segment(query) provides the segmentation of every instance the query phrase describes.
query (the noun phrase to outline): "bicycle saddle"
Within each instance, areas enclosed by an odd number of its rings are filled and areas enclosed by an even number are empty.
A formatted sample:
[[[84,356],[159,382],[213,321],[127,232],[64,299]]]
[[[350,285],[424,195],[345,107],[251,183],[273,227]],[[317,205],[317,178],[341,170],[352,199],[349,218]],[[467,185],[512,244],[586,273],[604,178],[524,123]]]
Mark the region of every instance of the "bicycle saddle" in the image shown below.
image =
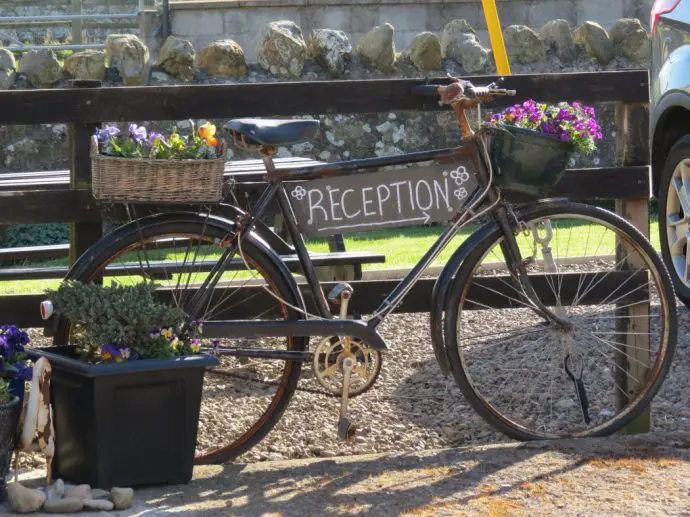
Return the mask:
[[[318,120],[311,119],[307,120],[284,120],[253,118],[244,118],[230,120],[224,127],[230,130],[239,133],[244,136],[248,143],[255,145],[256,144],[268,145],[295,144],[311,140],[317,133],[320,123]]]

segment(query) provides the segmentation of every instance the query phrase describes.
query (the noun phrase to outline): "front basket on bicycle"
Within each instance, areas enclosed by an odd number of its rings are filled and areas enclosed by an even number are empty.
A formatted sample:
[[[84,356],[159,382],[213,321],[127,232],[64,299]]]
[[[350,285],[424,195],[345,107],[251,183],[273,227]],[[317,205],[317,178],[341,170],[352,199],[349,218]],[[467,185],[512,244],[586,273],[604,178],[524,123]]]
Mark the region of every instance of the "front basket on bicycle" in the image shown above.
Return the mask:
[[[183,160],[161,159],[138,159],[107,156],[98,153],[97,143],[92,142],[91,151],[92,177],[92,192],[95,199],[106,201],[129,202],[194,203],[204,202],[215,203],[223,199],[223,185],[225,162],[225,142],[221,144],[218,159],[193,159]]]
[[[569,159],[575,148],[572,143],[562,141],[556,137],[532,130],[506,125],[499,125],[502,130],[492,136],[489,153],[494,171],[494,183],[505,190],[536,196],[543,196],[561,179],[565,172]]]

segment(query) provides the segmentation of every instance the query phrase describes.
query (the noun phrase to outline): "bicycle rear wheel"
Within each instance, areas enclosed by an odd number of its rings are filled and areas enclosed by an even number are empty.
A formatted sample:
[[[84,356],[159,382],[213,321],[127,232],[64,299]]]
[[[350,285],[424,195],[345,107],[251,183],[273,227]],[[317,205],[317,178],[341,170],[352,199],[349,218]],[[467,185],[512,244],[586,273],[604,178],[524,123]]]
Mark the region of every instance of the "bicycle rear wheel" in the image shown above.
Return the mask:
[[[223,245],[235,233],[234,224],[226,220],[194,214],[177,213],[152,216],[129,223],[104,238],[76,263],[67,279],[90,283],[102,278],[105,285],[115,281],[125,285],[144,281],[155,282],[159,293],[170,303],[183,308],[196,286],[200,285],[224,250]],[[246,358],[222,355],[220,365],[207,371],[205,375],[196,453],[196,463],[219,463],[234,459],[248,451],[267,435],[281,417],[291,399],[300,375],[302,362],[282,359]],[[241,247],[249,270],[238,253],[217,285],[203,313],[197,316],[202,320],[261,319],[301,319],[301,314],[290,306],[301,306],[294,279],[276,255],[268,250],[262,242],[251,234],[243,237]],[[219,352],[227,351],[235,347],[260,347],[265,349],[301,351],[307,347],[308,338],[280,338],[219,340]],[[55,344],[67,344],[74,329],[72,322],[62,319],[53,340]],[[270,289],[281,301],[267,293],[263,287]]]
[[[518,246],[539,300],[558,316],[570,322],[572,329],[548,322],[537,311],[516,278],[509,275],[501,246],[504,238],[500,230],[493,231],[471,252],[454,280],[447,299],[445,329],[447,351],[456,381],[473,408],[494,427],[516,440],[546,439],[608,435],[629,424],[647,408],[669,370],[676,344],[675,298],[669,275],[648,240],[627,221],[610,212],[593,206],[566,202],[540,203],[518,217],[526,226],[517,237]]]

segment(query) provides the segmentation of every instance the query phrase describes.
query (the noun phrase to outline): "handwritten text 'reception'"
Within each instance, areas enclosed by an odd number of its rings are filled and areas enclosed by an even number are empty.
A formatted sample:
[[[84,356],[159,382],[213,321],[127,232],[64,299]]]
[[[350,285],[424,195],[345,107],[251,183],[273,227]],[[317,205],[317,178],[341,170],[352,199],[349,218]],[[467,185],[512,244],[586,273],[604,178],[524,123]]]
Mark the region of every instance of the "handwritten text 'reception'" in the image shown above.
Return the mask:
[[[308,181],[294,187],[290,191],[291,201],[301,229],[305,233],[313,235],[325,235],[350,230],[357,230],[429,223],[433,221],[447,221],[461,208],[478,185],[475,176],[466,166],[456,164],[451,165],[410,168],[400,170],[342,176]]]

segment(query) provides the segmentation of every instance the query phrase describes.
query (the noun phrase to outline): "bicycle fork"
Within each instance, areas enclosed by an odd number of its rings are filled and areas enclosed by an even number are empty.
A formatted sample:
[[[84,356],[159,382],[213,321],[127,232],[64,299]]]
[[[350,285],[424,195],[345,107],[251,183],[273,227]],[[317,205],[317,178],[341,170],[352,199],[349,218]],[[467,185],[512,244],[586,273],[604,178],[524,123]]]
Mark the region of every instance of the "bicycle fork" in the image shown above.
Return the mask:
[[[530,307],[536,312],[543,316],[546,320],[553,324],[557,324],[567,331],[572,329],[572,324],[563,318],[561,314],[556,314],[547,307],[544,304],[539,298],[529,278],[526,267],[526,262],[522,258],[519,248],[505,205],[499,204],[493,214],[494,218],[499,226],[504,236],[504,240],[500,243],[510,273],[518,282],[522,290],[523,296],[534,306]]]

